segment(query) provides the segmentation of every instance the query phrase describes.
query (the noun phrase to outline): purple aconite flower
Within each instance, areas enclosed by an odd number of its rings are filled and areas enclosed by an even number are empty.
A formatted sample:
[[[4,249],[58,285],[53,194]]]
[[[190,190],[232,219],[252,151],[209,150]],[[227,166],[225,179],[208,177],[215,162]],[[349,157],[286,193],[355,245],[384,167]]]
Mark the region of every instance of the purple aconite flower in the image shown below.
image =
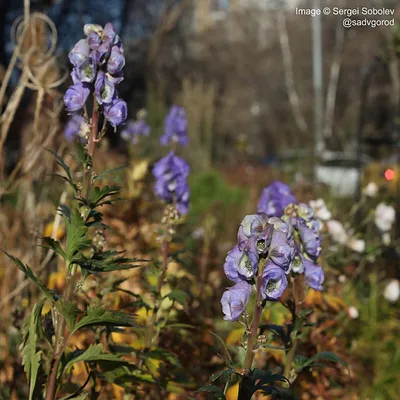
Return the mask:
[[[187,213],[189,204],[189,189],[187,183],[187,178],[190,169],[186,161],[178,157],[177,157],[172,151],[156,163],[153,169],[153,174],[156,179],[155,186],[155,192],[158,197],[163,200],[170,203],[174,203],[179,213],[182,215]]]
[[[276,216],[280,218],[283,214],[285,207],[290,204],[295,202],[296,200],[290,189],[288,185],[278,181],[275,181],[266,187],[263,191],[258,204],[258,212],[264,212],[270,217]]]
[[[323,290],[323,286],[322,285],[324,281],[324,272],[321,266],[318,265],[304,257],[303,256],[304,273],[305,279],[308,285],[315,290]]]
[[[283,270],[272,262],[268,263],[263,270],[262,277],[261,296],[264,301],[266,299],[271,300],[278,300],[282,295],[286,289],[288,284],[286,275]]]
[[[293,260],[295,255],[295,251],[294,242],[289,232],[284,229],[275,228],[273,232],[268,254],[269,254],[270,260],[274,262],[278,266],[283,269],[286,273],[290,273],[291,264]]]
[[[85,39],[80,39],[71,51],[68,56],[71,63],[72,64],[76,67],[78,66],[89,57],[89,50],[90,52],[88,41]]]
[[[79,134],[81,130],[81,126],[86,123],[84,117],[78,114],[73,114],[69,119],[66,124],[64,130],[64,135],[67,140],[70,141],[74,140]]]
[[[120,125],[124,123],[127,117],[127,105],[125,101],[116,97],[110,104],[104,105],[104,115],[108,122],[115,128]]]
[[[95,93],[98,104],[108,104],[112,102],[114,98],[115,94],[115,85],[109,81],[106,75],[103,71],[99,71],[95,84]]]
[[[150,132],[150,127],[146,122],[144,119],[139,119],[136,121],[131,120],[127,123],[125,128],[121,131],[121,137],[125,140],[130,141],[134,144],[137,144],[140,136],[149,136]]]
[[[251,285],[244,281],[238,283],[224,292],[221,299],[222,308],[224,315],[224,319],[228,321],[236,321],[241,315],[245,310],[249,301],[250,296],[251,292]]]
[[[240,248],[249,247],[247,248],[253,247],[255,251],[259,254],[265,254],[267,251],[272,237],[273,225],[269,224],[267,215],[263,213],[259,213],[246,216],[243,220],[239,228],[238,237],[238,244]]]
[[[93,82],[96,75],[96,62],[90,57],[89,57],[79,64],[79,66],[75,67],[73,73],[73,80],[75,83],[80,82]]]
[[[80,110],[85,104],[90,93],[90,88],[86,84],[78,83],[73,85],[68,88],[64,97],[64,102],[66,106],[67,110],[71,112]]]
[[[110,57],[107,63],[107,71],[111,74],[113,74],[120,73],[125,65],[125,59],[118,47],[114,46],[111,51]]]
[[[165,119],[164,126],[164,133],[160,139],[161,144],[165,146],[172,143],[178,143],[181,145],[187,145],[189,141],[187,134],[187,120],[186,113],[183,107],[180,107],[175,105],[171,107],[171,108],[168,114]]]
[[[316,232],[309,228],[304,220],[298,217],[297,219],[296,226],[300,236],[302,246],[307,254],[314,259],[318,258],[321,252],[321,237],[317,230]]]
[[[258,256],[257,254],[246,249],[239,249],[239,246],[235,246],[227,255],[224,266],[224,271],[226,275],[231,281],[236,282],[253,278],[257,274],[258,264]]]

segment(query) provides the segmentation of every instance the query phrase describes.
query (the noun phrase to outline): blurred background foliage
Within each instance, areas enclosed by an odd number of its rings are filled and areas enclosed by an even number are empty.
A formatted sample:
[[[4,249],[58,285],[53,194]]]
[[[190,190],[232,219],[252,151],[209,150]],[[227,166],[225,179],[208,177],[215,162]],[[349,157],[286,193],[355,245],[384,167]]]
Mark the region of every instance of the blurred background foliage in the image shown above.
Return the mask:
[[[311,317],[317,328],[308,331],[300,352],[309,356],[320,350],[333,351],[349,362],[349,370],[339,368],[301,372],[296,389],[303,399],[397,400],[400,392],[400,328],[399,301],[390,303],[384,295],[389,280],[399,280],[399,240],[400,38],[398,1],[384,0],[378,4],[396,10],[396,28],[342,28],[338,18],[331,15],[323,18],[324,136],[327,151],[320,155],[324,182],[314,183],[313,93],[311,19],[296,16],[293,6],[310,5],[306,2],[188,0],[35,0],[30,3],[31,12],[42,12],[53,20],[58,33],[53,64],[41,76],[59,78],[68,67],[67,53],[82,35],[82,24],[112,22],[124,41],[127,64],[121,95],[129,104],[129,118],[145,107],[152,134],[133,147],[110,130],[95,162],[98,173],[121,166],[125,167],[104,180],[123,186],[123,199],[111,214],[105,209],[109,230],[106,243],[133,256],[149,254],[157,260],[157,232],[161,209],[152,192],[151,166],[165,151],[159,144],[166,112],[173,102],[184,106],[187,111],[191,144],[178,153],[190,162],[191,210],[175,244],[176,260],[171,265],[167,290],[181,290],[188,294],[177,306],[166,303],[164,313],[179,329],[179,341],[173,327],[165,330],[161,341],[164,348],[177,356],[183,369],[154,359],[154,375],[166,373],[171,380],[169,399],[203,398],[193,393],[222,365],[220,342],[208,331],[219,333],[229,347],[239,343],[243,329],[223,321],[219,301],[226,284],[222,267],[226,253],[233,245],[242,216],[255,212],[261,190],[274,179],[281,179],[292,185],[299,202],[323,197],[334,217],[366,242],[366,250],[360,254],[332,241],[326,231],[324,241],[326,289],[322,294],[311,291],[306,302],[317,309]],[[61,290],[65,283],[63,267],[39,245],[43,234],[63,239],[65,229],[55,215],[56,205],[68,201],[68,190],[50,175],[57,171],[52,158],[42,147],[53,148],[68,158],[73,146],[62,137],[66,118],[61,97],[69,81],[48,90],[44,78],[37,91],[23,84],[24,65],[22,61],[13,70],[3,99],[1,120],[0,247],[22,259],[46,280],[51,289]],[[0,255],[0,399],[26,399],[27,387],[18,352],[23,319],[38,292]],[[156,270],[150,269],[113,275],[108,281],[88,281],[83,291],[81,302],[101,302],[115,309],[124,309],[136,314],[139,322],[145,320],[149,284],[155,280]],[[0,1],[0,78],[3,83],[14,51],[10,35],[13,21],[25,12],[23,1],[7,0]],[[378,200],[394,204],[398,212],[390,244],[384,245],[372,222]],[[283,355],[275,349],[258,355],[257,365],[278,369]],[[287,310],[279,303],[272,305],[263,316],[266,322],[280,324],[287,319]],[[38,18],[32,37],[42,39],[23,44],[38,47],[38,66],[48,34]],[[116,345],[125,344],[139,350],[143,346],[133,332],[111,332]],[[358,194],[359,179],[362,187],[372,180],[380,186],[376,200]],[[102,382],[102,398],[124,399],[122,388]],[[77,345],[87,345],[98,339],[100,333],[77,338]],[[83,365],[72,372],[74,385],[81,384]],[[341,1],[340,6],[364,6],[361,0]],[[362,141],[358,144],[360,116],[365,115]],[[370,76],[367,95],[361,98],[366,75]],[[238,389],[234,382],[227,398],[234,400]],[[347,196],[339,196],[342,185],[352,188]],[[157,399],[151,391],[139,398]],[[385,176],[389,169],[395,174],[392,180]],[[366,157],[360,170],[359,153]],[[110,290],[117,284],[126,292]],[[327,1],[322,5],[339,6]]]

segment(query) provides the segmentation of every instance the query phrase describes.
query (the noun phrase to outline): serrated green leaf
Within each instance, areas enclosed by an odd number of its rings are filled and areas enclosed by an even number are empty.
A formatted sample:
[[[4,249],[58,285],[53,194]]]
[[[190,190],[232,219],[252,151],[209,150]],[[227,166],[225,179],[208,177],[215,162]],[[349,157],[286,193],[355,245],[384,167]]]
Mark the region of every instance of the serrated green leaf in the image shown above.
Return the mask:
[[[205,385],[197,390],[196,393],[204,392],[214,394],[217,400],[224,400],[226,399],[225,394],[224,394],[222,389],[215,385]]]
[[[65,248],[66,260],[69,265],[77,260],[76,255],[81,251],[86,248],[90,246],[91,242],[88,238],[88,228],[85,223],[80,214],[77,210],[72,210],[70,213],[70,218],[65,217],[66,231],[66,250]]]
[[[87,350],[83,351],[82,353],[68,361],[65,366],[65,369],[68,369],[72,364],[83,361],[86,362],[98,362],[102,361],[126,364],[130,364],[119,356],[115,354],[107,353],[104,352],[101,344],[95,344],[89,346]]]
[[[210,377],[210,381],[213,382],[214,382],[220,378],[222,378],[222,381],[225,382],[231,375],[237,373],[232,369],[224,369],[214,374]]]
[[[187,293],[183,291],[178,289],[174,289],[163,298],[168,298],[173,301],[175,301],[183,306],[187,306],[188,300],[189,297]]]
[[[113,169],[109,170],[108,170],[97,176],[96,176],[94,180],[100,180],[104,178],[106,176],[114,174],[114,172],[121,171],[123,171],[126,167],[126,165],[118,167],[117,167]]]
[[[331,352],[320,352],[309,358],[301,356],[296,356],[295,362],[296,366],[296,370],[299,372],[304,369],[313,367],[322,366],[326,366],[328,365],[321,362],[323,361],[328,361],[333,363],[340,364],[346,367],[348,366],[347,362],[346,362],[335,354]]]
[[[120,188],[116,186],[105,186],[101,187],[95,186],[91,188],[91,189],[88,196],[88,206],[92,209],[111,202],[111,199],[107,200],[107,202],[103,201],[107,198],[112,197],[116,195],[120,192]]]
[[[105,310],[100,307],[90,307],[87,311],[86,315],[76,323],[72,333],[77,331],[80,329],[89,327],[94,326],[129,326],[135,327],[136,326],[132,318],[128,315],[124,313],[116,311],[110,310]]]
[[[31,313],[26,322],[24,329],[24,334],[22,346],[22,364],[30,384],[29,395],[29,400],[33,400],[33,395],[35,388],[37,377],[40,365],[41,353],[40,351],[36,351],[37,346],[38,332],[41,327],[40,318],[43,307],[45,303],[46,299],[42,299],[39,303],[35,304]]]
[[[76,304],[65,300],[66,299],[60,299],[57,303],[57,308],[59,311],[63,316],[66,321],[68,327],[71,331],[74,328],[75,322],[80,312],[80,311]]]
[[[232,358],[226,345],[224,340],[219,336],[211,331],[209,332],[215,337],[216,337],[219,342],[223,348],[227,356],[227,360],[226,358],[225,361],[228,367],[234,368],[234,366]]]
[[[76,184],[74,183],[72,175],[70,169],[65,163],[62,157],[57,154],[57,153],[50,149],[45,149],[49,152],[55,157],[56,161],[57,164],[63,169],[66,174],[66,177],[60,176],[62,177],[67,181],[68,181],[75,191],[76,189]]]
[[[2,252],[8,256],[17,266],[25,275],[28,278],[40,289],[49,300],[53,301],[54,297],[51,291],[44,285],[40,282],[33,272],[29,266],[25,264],[19,259],[11,255],[4,251]]]
[[[50,249],[51,249],[57,254],[61,256],[64,260],[66,259],[66,255],[62,247],[61,246],[60,242],[50,237],[43,237],[42,240],[43,240],[45,244],[41,246]]]

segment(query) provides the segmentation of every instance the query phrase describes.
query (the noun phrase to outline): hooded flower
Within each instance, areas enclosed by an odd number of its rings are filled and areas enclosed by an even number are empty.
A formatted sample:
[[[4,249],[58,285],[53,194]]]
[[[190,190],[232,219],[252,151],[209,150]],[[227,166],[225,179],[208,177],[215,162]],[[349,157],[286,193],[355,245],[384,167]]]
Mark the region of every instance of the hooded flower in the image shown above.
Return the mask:
[[[250,296],[251,292],[251,285],[244,281],[238,283],[224,292],[221,299],[222,308],[224,315],[224,319],[230,321],[234,321],[238,319],[245,310],[249,301]]]
[[[64,102],[68,111],[72,112],[80,110],[85,104],[90,93],[90,88],[86,84],[78,83],[73,85],[68,88],[64,97]]]
[[[84,117],[78,114],[73,114],[67,122],[64,129],[64,135],[67,140],[70,141],[74,140],[75,138],[79,136],[84,137],[86,133],[87,130],[89,129]]]
[[[119,125],[123,124],[127,117],[127,106],[125,101],[116,97],[111,103],[104,106],[104,115],[108,122],[115,128]]]
[[[189,190],[186,179],[189,173],[189,166],[184,160],[178,157],[171,151],[167,156],[164,157],[156,163],[153,169],[153,174],[156,178],[155,187],[155,194],[161,199],[168,202],[174,202],[178,211],[181,215],[187,213],[189,202]]]
[[[111,74],[115,74],[120,73],[125,65],[125,59],[123,55],[120,51],[118,47],[113,47],[111,51],[110,57],[107,63],[107,71]]]
[[[108,104],[112,102],[114,98],[115,92],[115,85],[110,81],[108,79],[106,75],[103,71],[99,71],[96,80],[95,87],[95,91],[96,99],[99,104]]]
[[[266,187],[263,191],[258,204],[258,212],[264,212],[270,217],[276,216],[281,217],[286,206],[292,203],[295,203],[296,200],[294,196],[291,192],[289,186],[279,181],[275,181]]]
[[[239,228],[238,237],[238,243],[240,248],[255,246],[255,251],[261,254],[265,254],[267,251],[271,241],[272,237],[273,225],[268,223],[268,216],[263,213],[259,213],[246,216],[243,220]]]
[[[268,253],[270,259],[278,266],[283,269],[286,273],[290,273],[291,264],[293,260],[295,255],[295,251],[294,242],[288,234],[288,233],[281,229],[274,229]]]
[[[87,83],[93,82],[94,79],[96,75],[96,62],[90,57],[86,59],[76,67],[75,67],[73,72],[72,75],[74,83],[83,82],[89,82]]]
[[[164,126],[164,133],[160,139],[161,144],[165,146],[172,143],[178,143],[181,145],[187,145],[189,140],[187,133],[187,120],[186,113],[183,107],[180,107],[175,105],[171,107],[171,108],[168,114],[165,119]]]
[[[302,259],[304,267],[304,274],[307,284],[312,288],[319,291],[323,289],[322,285],[324,281],[324,272],[321,266],[318,265],[304,257]]]
[[[273,263],[271,262],[266,265],[263,271],[262,277],[261,296],[264,301],[266,299],[271,300],[278,300],[282,295],[286,289],[288,284],[286,275],[282,269]]]
[[[88,41],[85,39],[80,39],[71,51],[68,56],[71,63],[74,67],[76,67],[80,65],[89,57],[89,53],[90,51]]]
[[[385,232],[390,231],[391,227],[395,220],[395,209],[391,206],[384,203],[379,203],[381,204],[378,204],[375,210],[375,223],[378,228],[380,231]]]
[[[225,274],[231,281],[236,282],[253,278],[257,274],[258,264],[258,256],[256,253],[249,251],[246,249],[239,250],[239,246],[235,246],[228,254],[225,260],[224,269]]]
[[[308,227],[305,221],[300,218],[299,217],[296,223],[296,227],[299,233],[302,245],[305,251],[308,255],[314,259],[318,258],[321,252],[321,236],[316,232]]]

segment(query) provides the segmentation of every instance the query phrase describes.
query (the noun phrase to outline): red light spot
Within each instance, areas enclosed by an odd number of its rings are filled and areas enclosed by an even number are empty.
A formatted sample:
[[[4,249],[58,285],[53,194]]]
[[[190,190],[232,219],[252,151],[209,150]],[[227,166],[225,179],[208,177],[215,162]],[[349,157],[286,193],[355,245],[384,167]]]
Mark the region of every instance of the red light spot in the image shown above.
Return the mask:
[[[391,169],[387,169],[384,174],[384,175],[386,179],[386,180],[390,181],[394,179],[394,175],[395,175],[394,171]]]

